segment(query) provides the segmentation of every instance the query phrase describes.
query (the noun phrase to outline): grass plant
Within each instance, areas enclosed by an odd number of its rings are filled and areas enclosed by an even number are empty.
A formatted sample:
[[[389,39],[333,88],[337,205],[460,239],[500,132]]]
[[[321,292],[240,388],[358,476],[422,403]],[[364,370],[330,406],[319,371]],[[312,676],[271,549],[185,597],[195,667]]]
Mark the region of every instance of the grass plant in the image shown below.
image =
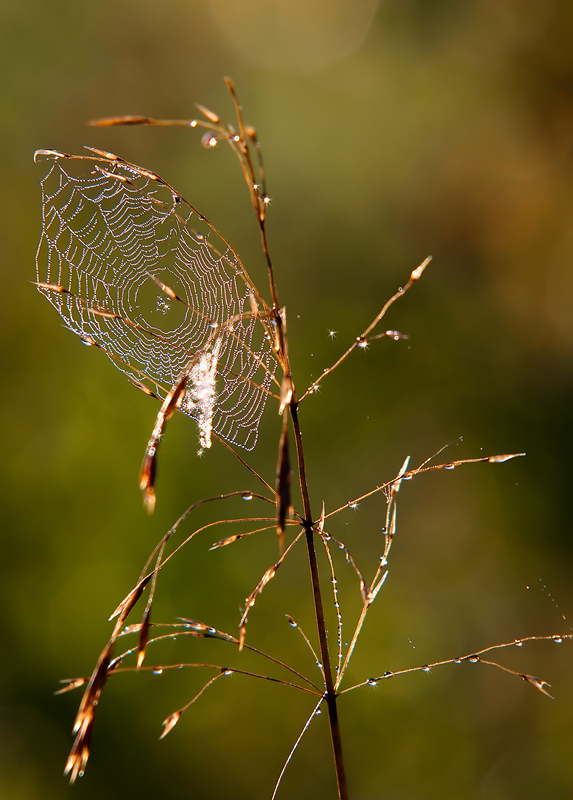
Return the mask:
[[[186,711],[221,678],[235,674],[280,684],[286,690],[309,694],[309,712],[269,796],[278,796],[282,777],[313,719],[324,710],[328,719],[339,799],[349,798],[338,706],[341,696],[407,673],[465,661],[490,666],[519,678],[550,698],[547,681],[502,665],[496,655],[505,648],[531,640],[570,640],[571,634],[529,636],[426,664],[381,674],[373,663],[371,676],[353,684],[346,677],[369,611],[384,587],[397,530],[397,501],[402,484],[426,473],[474,464],[498,464],[525,454],[515,453],[442,461],[444,449],[414,467],[407,457],[399,471],[331,510],[312,495],[308,480],[299,408],[355,350],[374,346],[382,339],[391,344],[409,338],[398,330],[383,329],[387,311],[419,282],[431,262],[429,256],[407,274],[406,279],[334,363],[302,390],[295,385],[288,344],[287,313],[279,299],[282,276],[276,276],[265,226],[270,202],[257,130],[246,124],[231,80],[226,79],[237,121],[225,126],[218,114],[198,105],[200,118],[189,120],[158,120],[139,116],[99,119],[93,126],[137,125],[182,126],[202,130],[204,147],[229,146],[236,157],[245,180],[267,270],[268,288],[257,286],[237,254],[215,226],[158,175],[99,149],[78,157],[52,150],[38,151],[35,159],[48,162],[44,186],[44,224],[38,255],[38,287],[85,344],[102,350],[136,385],[160,405],[146,450],[139,481],[148,512],[155,506],[158,451],[170,417],[177,411],[191,417],[198,425],[201,452],[213,446],[226,448],[242,465],[246,482],[236,490],[194,501],[153,548],[134,585],[112,613],[113,629],[90,676],[66,680],[60,692],[84,688],[74,727],[76,737],[65,770],[73,782],[85,772],[97,712],[106,683],[120,673],[188,669],[208,672],[202,688],[164,719],[161,739],[171,732]],[[153,616],[154,600],[166,568],[200,536],[212,538],[211,550],[233,546],[247,536],[276,536],[277,556],[245,596],[234,633],[220,630],[204,620],[181,618],[162,623]],[[307,674],[255,646],[247,635],[249,617],[267,587],[296,547],[306,549],[316,630],[307,632],[287,613],[287,623],[296,630],[319,670]],[[374,496],[383,496],[386,506],[378,562],[363,567],[331,529],[338,514]],[[177,661],[150,664],[151,654],[162,641],[190,639],[219,641],[234,658],[216,663]],[[259,422],[266,407],[281,416],[277,442],[259,442],[257,446],[277,448],[276,474],[263,476],[249,463],[248,454],[257,444]],[[354,591],[360,595],[358,618],[342,620],[337,553],[341,554]],[[235,508],[237,498],[249,502],[258,512],[241,516],[225,515],[225,505]],[[194,512],[205,505],[214,507],[213,521],[194,527]],[[241,653],[257,655],[261,665],[258,672],[241,666]],[[348,643],[343,642],[342,625],[353,630]],[[328,615],[336,622],[329,634]]]

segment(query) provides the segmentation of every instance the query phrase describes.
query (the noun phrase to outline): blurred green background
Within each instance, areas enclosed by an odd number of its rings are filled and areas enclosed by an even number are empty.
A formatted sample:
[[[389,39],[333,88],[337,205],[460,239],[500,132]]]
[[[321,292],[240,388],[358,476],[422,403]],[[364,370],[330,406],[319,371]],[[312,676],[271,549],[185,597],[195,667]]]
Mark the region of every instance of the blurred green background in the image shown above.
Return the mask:
[[[161,174],[220,228],[261,283],[265,277],[256,230],[238,167],[223,147],[207,153],[193,130],[86,129],[89,118],[123,114],[192,118],[196,101],[233,120],[222,77],[233,76],[247,117],[262,141],[272,204],[268,224],[281,299],[288,307],[291,352],[298,391],[337,357],[427,254],[435,258],[420,283],[392,310],[384,326],[409,333],[409,341],[381,341],[356,354],[301,407],[313,506],[332,509],[395,475],[407,454],[417,464],[462,435],[444,460],[526,450],[527,459],[431,474],[403,486],[389,579],[367,623],[347,680],[446,658],[526,635],[571,632],[573,617],[570,466],[573,332],[573,6],[569,0],[424,0],[271,2],[104,0],[96,4],[5,0],[2,6],[1,185],[3,409],[4,426],[0,796],[14,800],[118,798],[269,798],[285,757],[311,709],[310,697],[238,676],[217,683],[160,743],[161,721],[196,692],[206,674],[118,676],[104,693],[87,775],[71,789],[62,776],[78,694],[53,697],[60,679],[89,673],[111,629],[106,618],[132,585],[151,547],[190,502],[226,489],[257,488],[220,446],[198,461],[196,426],[185,417],[173,420],[162,448],[156,514],[145,516],[136,482],[140,461],[157,410],[153,402],[133,389],[100,352],[83,348],[31,284],[40,225],[40,169],[31,160],[36,147],[79,152],[84,143],[110,150]],[[524,683],[490,667],[464,664],[398,678],[344,697],[341,713],[352,800],[451,798],[570,798],[573,794],[573,647],[549,642],[499,652],[500,662],[552,683],[553,702]],[[163,577],[156,620],[188,616],[234,631],[242,602],[277,555],[274,535],[209,553],[208,544],[228,534],[224,530],[197,541]],[[251,614],[249,641],[313,673],[317,668],[283,615],[291,613],[313,634],[307,569],[302,548],[271,583]],[[292,761],[279,797],[332,798],[335,794],[327,729],[319,717]],[[378,558],[384,503],[379,496],[334,519],[331,533],[344,538],[369,576]],[[161,652],[164,660],[215,660],[266,668],[219,645],[198,642]],[[272,480],[279,420],[269,407],[251,462]],[[340,562],[340,588],[347,640],[359,598],[353,576]]]

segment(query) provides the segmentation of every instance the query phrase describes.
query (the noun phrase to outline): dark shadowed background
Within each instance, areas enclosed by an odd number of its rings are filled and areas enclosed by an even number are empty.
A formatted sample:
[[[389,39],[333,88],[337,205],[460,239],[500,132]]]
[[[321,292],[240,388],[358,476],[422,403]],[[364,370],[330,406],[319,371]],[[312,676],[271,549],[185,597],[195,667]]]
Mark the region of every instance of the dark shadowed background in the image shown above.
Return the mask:
[[[93,2],[5,0],[1,12],[2,262],[3,440],[0,795],[11,800],[150,798],[269,798],[279,771],[311,708],[311,698],[239,676],[218,683],[190,709],[170,736],[158,743],[162,719],[192,697],[206,674],[117,676],[104,693],[87,775],[71,789],[62,776],[78,694],[53,697],[60,679],[89,673],[111,629],[106,617],[131,587],[153,545],[189,503],[219,491],[256,487],[219,445],[198,460],[196,425],[182,416],[172,421],[162,448],[156,514],[145,516],[137,486],[138,468],[158,407],[133,388],[99,351],[82,347],[31,284],[40,225],[40,168],[31,161],[37,147],[79,152],[84,144],[107,149],[159,173],[217,225],[263,287],[265,276],[256,228],[238,167],[226,149],[204,150],[195,130],[87,129],[89,118],[123,114],[187,118],[198,101],[233,121],[223,76],[233,76],[248,121],[256,126],[263,147],[271,199],[268,227],[281,300],[288,307],[291,353],[298,390],[337,358],[426,254],[435,258],[419,284],[391,312],[384,326],[409,333],[409,341],[381,341],[356,354],[300,407],[314,510],[334,508],[395,475],[407,454],[416,465],[453,440],[444,460],[526,450],[527,459],[425,475],[403,486],[389,577],[363,632],[347,681],[462,654],[517,637],[573,631],[571,496],[573,307],[573,6],[569,0],[384,0],[336,1],[126,0]],[[544,642],[499,652],[500,662],[549,681],[555,701],[492,667],[464,664],[409,675],[349,694],[340,705],[352,800],[570,798],[573,793],[573,646]],[[163,578],[157,618],[193,617],[234,632],[242,602],[277,555],[274,535],[209,553],[218,531],[191,547]],[[251,613],[248,641],[319,674],[284,614],[291,613],[313,634],[307,571],[302,548],[279,573]],[[319,717],[293,759],[279,797],[332,798],[335,794],[327,729]],[[339,515],[331,533],[344,538],[368,575],[379,554],[384,501],[379,496]],[[279,419],[269,406],[251,462],[273,480]],[[227,660],[223,645],[196,642],[162,653],[164,660]],[[359,603],[356,581],[341,563],[339,576],[347,639]]]

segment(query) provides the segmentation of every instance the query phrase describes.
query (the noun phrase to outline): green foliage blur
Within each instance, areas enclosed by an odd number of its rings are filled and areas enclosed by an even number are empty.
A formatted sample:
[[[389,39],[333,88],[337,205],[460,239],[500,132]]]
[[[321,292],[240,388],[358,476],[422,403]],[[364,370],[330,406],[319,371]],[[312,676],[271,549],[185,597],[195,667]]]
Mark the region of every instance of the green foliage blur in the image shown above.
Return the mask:
[[[183,129],[89,129],[84,122],[95,117],[130,114],[189,119],[198,101],[232,122],[232,109],[222,78],[232,75],[247,118],[262,142],[270,196],[268,230],[281,300],[288,308],[291,357],[299,393],[363,330],[385,301],[429,253],[435,258],[419,283],[391,312],[383,326],[410,334],[408,341],[380,341],[354,356],[301,406],[313,508],[330,510],[394,476],[408,454],[417,465],[452,441],[443,460],[526,450],[528,458],[437,473],[403,484],[389,578],[371,613],[348,677],[349,684],[391,670],[451,657],[522,636],[571,632],[573,620],[571,504],[573,305],[573,4],[568,0],[392,0],[349,3],[104,0],[97,3],[5,0],[2,10],[1,183],[3,418],[0,796],[12,800],[151,798],[269,798],[284,760],[312,707],[310,697],[239,676],[215,684],[160,743],[161,721],[194,696],[207,672],[116,677],[103,694],[87,775],[70,789],[62,775],[79,693],[53,697],[60,679],[89,674],[111,629],[107,617],[131,587],[155,542],[192,501],[226,490],[258,488],[217,445],[199,461],[195,425],[183,417],[172,420],[160,453],[157,513],[145,516],[137,486],[139,464],[158,408],[93,349],[83,348],[33,286],[35,251],[40,232],[40,170],[31,159],[37,147],[77,152],[86,144],[109,150],[162,175],[219,227],[263,288],[266,278],[256,228],[238,167],[225,148],[202,149],[197,132]],[[570,798],[573,794],[573,647],[541,643],[499,652],[500,662],[549,681],[555,701],[493,667],[465,664],[409,675],[349,694],[340,703],[352,800]],[[196,541],[159,583],[157,620],[192,617],[234,632],[241,604],[277,555],[275,536],[259,537],[210,553],[207,547],[226,531]],[[247,641],[318,675],[318,669],[283,615],[289,612],[313,635],[310,587],[302,548],[267,587],[251,614]],[[279,797],[332,798],[335,794],[327,727],[319,718],[292,761]],[[384,500],[377,496],[333,520],[332,533],[346,541],[366,575],[373,574],[380,550]],[[273,481],[280,420],[269,406],[251,462]],[[197,642],[160,653],[163,660],[237,659],[220,645]],[[346,642],[360,601],[354,575],[339,563]]]

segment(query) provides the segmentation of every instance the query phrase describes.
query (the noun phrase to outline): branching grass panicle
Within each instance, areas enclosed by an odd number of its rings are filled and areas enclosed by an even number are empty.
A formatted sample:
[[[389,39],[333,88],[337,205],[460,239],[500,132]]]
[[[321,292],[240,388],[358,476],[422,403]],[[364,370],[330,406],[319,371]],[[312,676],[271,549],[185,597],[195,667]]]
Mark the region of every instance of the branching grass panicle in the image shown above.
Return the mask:
[[[114,626],[90,677],[66,680],[60,692],[85,688],[74,726],[75,740],[65,770],[73,783],[85,770],[97,711],[105,684],[117,674],[136,671],[206,670],[209,676],[202,688],[165,718],[160,738],[166,737],[204,693],[223,677],[234,675],[278,683],[286,690],[309,693],[309,716],[293,734],[293,746],[268,797],[278,795],[283,775],[314,718],[324,709],[328,717],[339,799],[349,798],[338,709],[339,699],[350,692],[407,673],[462,662],[486,664],[517,677],[551,698],[545,680],[509,668],[493,658],[493,652],[528,641],[571,639],[571,634],[531,636],[427,664],[380,674],[373,663],[371,676],[351,686],[344,682],[369,611],[385,585],[397,529],[397,501],[402,483],[430,472],[480,463],[497,464],[525,454],[518,453],[436,462],[442,451],[413,468],[408,457],[399,471],[332,510],[311,499],[298,407],[356,350],[383,339],[398,343],[408,335],[382,327],[388,310],[418,283],[431,260],[424,259],[334,362],[306,387],[295,387],[289,354],[286,310],[282,305],[266,233],[269,198],[257,130],[246,124],[232,82],[225,79],[235,110],[235,124],[225,125],[218,114],[198,104],[199,119],[161,120],[138,116],[105,118],[90,123],[95,127],[125,125],[182,126],[203,131],[202,144],[209,149],[224,143],[234,152],[244,177],[266,264],[268,287],[257,287],[234,248],[205,216],[157,174],[95,147],[78,156],[51,150],[36,151],[35,159],[44,163],[42,234],[37,256],[37,287],[56,308],[67,327],[87,345],[100,349],[143,392],[160,405],[144,457],[139,479],[148,512],[155,507],[158,451],[170,417],[178,411],[192,418],[198,426],[200,450],[223,446],[242,464],[245,486],[193,502],[156,544],[133,587],[110,617]],[[206,622],[182,617],[163,623],[153,617],[154,600],[164,568],[200,535],[211,538],[211,550],[231,546],[248,535],[277,536],[277,554],[254,587],[247,588],[235,633],[219,630]],[[293,550],[306,547],[316,631],[305,631],[287,614],[287,624],[296,629],[319,669],[312,678],[249,642],[247,630],[250,613]],[[345,542],[335,538],[331,528],[333,517],[377,494],[387,504],[380,557],[374,565],[359,565]],[[214,639],[231,648],[258,656],[260,671],[209,663],[147,664],[148,654],[161,640]],[[257,445],[260,419],[268,406],[282,417],[277,446],[264,441],[261,446],[277,448],[276,475],[260,475],[248,461],[248,452]],[[343,643],[338,568],[332,549],[341,551],[362,602],[357,619],[343,621],[352,631],[348,643]],[[253,502],[259,513],[238,517],[225,515],[224,506],[238,497]],[[193,526],[194,511],[204,505],[222,508],[209,524]],[[319,576],[317,548],[325,552],[328,576]],[[336,629],[328,633],[324,614],[328,603],[336,620]],[[282,677],[266,674],[264,664],[280,668]]]

